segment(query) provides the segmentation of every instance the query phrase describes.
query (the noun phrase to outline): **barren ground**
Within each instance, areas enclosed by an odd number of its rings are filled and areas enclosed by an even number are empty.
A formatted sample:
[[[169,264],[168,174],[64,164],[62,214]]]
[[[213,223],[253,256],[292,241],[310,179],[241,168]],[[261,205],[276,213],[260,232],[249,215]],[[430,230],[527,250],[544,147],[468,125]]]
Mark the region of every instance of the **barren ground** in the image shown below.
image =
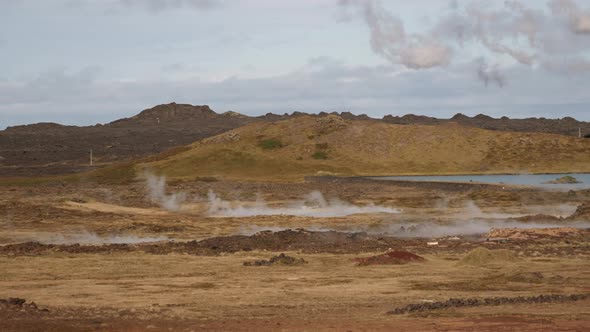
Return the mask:
[[[391,330],[434,331],[585,331],[590,324],[590,300],[456,307],[397,315],[386,312],[410,304],[461,298],[508,297],[590,293],[590,236],[584,222],[555,218],[552,225],[579,228],[573,234],[545,232],[535,238],[488,239],[481,227],[467,228],[475,224],[513,225],[513,218],[541,214],[566,217],[590,197],[590,192],[546,192],[528,188],[412,186],[370,181],[289,183],[221,182],[179,182],[170,184],[167,192],[184,191],[191,199],[177,211],[168,211],[148,199],[144,183],[137,182],[127,186],[106,186],[65,183],[46,184],[33,187],[18,186],[2,187],[0,198],[0,298],[18,297],[35,302],[40,310],[0,306],[0,330],[175,330],[282,330],[387,331]],[[375,213],[338,217],[289,216],[209,217],[206,196],[209,189],[231,205],[254,206],[261,198],[269,208],[288,205],[314,190],[357,206],[372,204],[401,210],[399,214]],[[427,261],[397,265],[356,266],[354,258],[381,254],[391,249],[407,251],[424,257]],[[471,250],[481,247],[510,250],[515,259],[470,265],[462,263]],[[269,258],[282,252],[309,262],[296,266],[243,266],[244,262]],[[437,234],[425,235],[441,226],[462,225],[471,231],[454,238]],[[105,245],[100,242],[139,242],[148,240],[161,241],[156,244]],[[288,228],[308,230],[251,235],[266,229],[277,231]],[[532,227],[548,224],[537,217],[525,220]],[[403,231],[399,228],[410,224],[425,226]],[[30,240],[45,243],[16,245]],[[437,240],[439,245],[426,245]]]

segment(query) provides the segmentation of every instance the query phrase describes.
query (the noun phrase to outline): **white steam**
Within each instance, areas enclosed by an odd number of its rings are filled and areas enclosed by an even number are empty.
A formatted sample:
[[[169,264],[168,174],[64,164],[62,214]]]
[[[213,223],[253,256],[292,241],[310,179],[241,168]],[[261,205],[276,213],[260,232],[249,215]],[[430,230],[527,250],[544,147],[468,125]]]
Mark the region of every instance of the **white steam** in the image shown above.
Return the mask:
[[[209,207],[208,214],[215,217],[246,217],[276,215],[282,215],[312,217],[340,217],[357,214],[382,213],[396,214],[400,211],[393,208],[371,204],[360,206],[348,203],[335,198],[326,200],[320,191],[315,191],[305,196],[302,200],[290,202],[287,206],[281,207],[269,207],[260,197],[254,204],[248,204],[241,202],[232,202],[226,201],[217,196],[214,192],[209,191],[208,196]]]
[[[394,214],[399,213],[398,209],[371,204],[359,206],[335,198],[326,199],[320,191],[314,191],[303,197],[303,199],[289,202],[284,206],[277,207],[269,206],[258,194],[256,202],[229,201],[224,200],[215,193],[210,190],[205,201],[207,211],[207,215],[215,217],[244,217],[278,215],[317,217],[339,217],[357,214],[384,213]],[[182,192],[166,193],[166,178],[162,176],[157,176],[150,173],[145,173],[146,185],[149,199],[164,209],[175,212],[182,211],[189,211],[187,206],[183,210],[183,204],[189,202],[189,196]],[[194,197],[192,201],[203,202],[199,197]]]
[[[474,219],[506,219],[510,218],[521,217],[527,215],[526,213],[522,214],[505,213],[493,212],[485,212],[481,210],[479,206],[473,201],[469,200],[464,203],[462,211],[452,216],[454,220],[467,221]]]
[[[27,235],[20,235],[16,234],[13,238],[12,242],[20,242],[33,241],[48,244],[85,244],[89,245],[110,244],[132,244],[170,240],[167,236],[149,237],[142,237],[131,235],[118,235],[114,234],[108,235],[101,235],[83,230],[73,233],[66,233],[62,234],[38,232],[33,236]]]
[[[179,211],[182,205],[187,199],[186,194],[181,192],[169,194],[166,193],[166,178],[163,176],[157,176],[150,173],[145,173],[146,180],[146,184],[148,191],[148,195],[151,201],[159,205],[163,208],[170,211]]]

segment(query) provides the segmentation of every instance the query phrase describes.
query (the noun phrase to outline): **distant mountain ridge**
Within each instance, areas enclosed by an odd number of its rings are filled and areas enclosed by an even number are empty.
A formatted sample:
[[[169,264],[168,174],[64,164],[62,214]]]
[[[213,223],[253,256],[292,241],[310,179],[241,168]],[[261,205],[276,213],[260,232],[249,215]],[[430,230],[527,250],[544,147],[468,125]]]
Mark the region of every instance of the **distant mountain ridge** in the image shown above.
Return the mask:
[[[464,126],[503,131],[537,132],[576,136],[580,127],[583,135],[590,134],[590,123],[576,120],[572,118],[554,119],[535,118],[523,119],[511,119],[504,117],[497,119],[482,115],[471,117],[459,114],[450,119],[439,119],[431,117],[410,114],[402,116],[387,115],[380,119],[371,118],[364,114],[356,115],[349,112],[309,114],[301,112],[278,114],[268,113],[264,115],[253,117],[230,111],[219,114],[206,105],[196,106],[185,104],[170,103],[160,105],[147,109],[132,117],[119,119],[103,125],[83,126],[69,126],[53,123],[41,123],[9,127],[0,132],[0,176],[27,176],[31,175],[74,172],[87,169],[90,162],[90,150],[92,150],[94,166],[146,156],[209,137],[258,121],[271,122],[285,120],[302,116],[323,117],[332,114],[347,120],[363,120],[408,125],[438,125],[448,123],[457,123]]]

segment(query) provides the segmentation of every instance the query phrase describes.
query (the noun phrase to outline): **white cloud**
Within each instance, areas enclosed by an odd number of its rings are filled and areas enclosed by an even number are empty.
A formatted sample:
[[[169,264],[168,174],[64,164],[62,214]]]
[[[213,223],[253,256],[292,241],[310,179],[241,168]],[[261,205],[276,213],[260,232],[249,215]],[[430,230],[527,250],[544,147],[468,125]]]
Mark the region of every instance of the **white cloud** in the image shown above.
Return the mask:
[[[305,0],[288,2],[267,0],[222,1],[59,0],[0,0],[0,30],[2,71],[0,75],[0,128],[8,124],[44,121],[91,123],[132,115],[144,108],[172,101],[210,105],[217,111],[231,110],[252,114],[262,114],[267,112],[348,110],[373,115],[413,113],[446,116],[456,113],[519,116],[554,116],[568,115],[588,119],[590,104],[586,87],[590,85],[590,35],[587,31],[588,13],[587,1],[555,0],[550,2],[533,0],[505,1],[463,0],[454,2],[434,0],[396,1],[348,0],[338,7],[335,0]],[[348,21],[339,25],[334,16],[344,8]],[[99,15],[110,11],[116,15]]]
[[[558,16],[567,21],[571,30],[575,33],[584,34],[590,33],[590,10],[586,9],[585,10],[580,8],[575,1],[571,0],[552,0],[548,3],[554,15]]]
[[[116,4],[125,6],[130,7],[134,7],[146,9],[150,11],[157,12],[165,10],[181,8],[192,8],[201,10],[214,8],[220,6],[222,1],[218,0],[115,0]]]
[[[576,68],[580,70],[587,70],[585,63],[590,62],[590,10],[581,8],[574,0],[550,0],[545,8],[531,7],[518,0],[505,1],[501,7],[497,3],[480,1],[469,1],[462,7],[455,1],[450,7],[452,12],[434,18],[435,23],[433,28],[422,27],[420,32],[409,32],[400,18],[394,15],[378,0],[339,0],[340,7],[346,9],[355,9],[369,28],[371,49],[377,54],[385,58],[393,64],[416,70],[447,66],[452,63],[469,61],[469,57],[477,59],[485,57],[486,69],[478,68],[478,75],[487,85],[492,80],[502,86],[505,79],[500,64],[508,64],[507,60],[526,66],[541,66],[545,68]],[[473,55],[474,50],[480,49],[480,54]],[[430,7],[431,3],[425,3],[424,7]]]
[[[394,16],[384,9],[379,1],[351,0],[340,0],[339,5],[344,8],[351,7],[357,9],[370,29],[370,40],[373,51],[395,64],[402,64],[408,68],[417,69],[423,69],[441,66],[445,66],[449,63],[452,52],[449,47],[434,38],[417,34],[410,35],[406,33],[403,23],[400,18]],[[350,17],[348,14],[344,17]]]
[[[590,106],[590,97],[586,91],[589,75],[573,79],[568,76],[555,76],[544,70],[525,67],[508,67],[506,73],[514,78],[509,89],[487,88],[473,82],[476,64],[454,65],[450,68],[421,71],[396,70],[389,66],[353,66],[325,57],[313,60],[298,70],[272,77],[244,79],[236,77],[214,82],[203,81],[197,78],[180,80],[106,81],[89,69],[72,73],[53,71],[33,80],[10,85],[6,82],[0,82],[0,119],[6,119],[18,109],[20,123],[30,115],[29,122],[40,121],[39,111],[60,114],[67,119],[67,113],[77,117],[83,111],[94,114],[85,123],[94,123],[98,119],[105,121],[134,114],[145,108],[158,104],[174,101],[182,103],[208,104],[218,112],[230,110],[256,115],[272,112],[279,113],[298,111],[316,112],[325,111],[349,111],[380,117],[386,114],[398,114],[415,113],[447,117],[459,112],[472,115],[484,113],[496,116],[506,115],[512,117],[541,116],[554,117],[559,113],[589,120],[587,110]],[[500,83],[492,68],[484,67],[490,85]],[[11,122],[0,121],[0,126],[19,123]]]

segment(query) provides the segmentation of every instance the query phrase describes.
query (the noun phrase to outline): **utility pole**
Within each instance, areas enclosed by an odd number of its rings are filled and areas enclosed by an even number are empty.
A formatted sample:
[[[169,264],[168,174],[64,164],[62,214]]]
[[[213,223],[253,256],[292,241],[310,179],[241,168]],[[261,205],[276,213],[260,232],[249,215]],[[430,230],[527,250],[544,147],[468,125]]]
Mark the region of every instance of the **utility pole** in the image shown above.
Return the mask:
[[[90,149],[90,166],[93,166],[93,151],[94,150]]]

